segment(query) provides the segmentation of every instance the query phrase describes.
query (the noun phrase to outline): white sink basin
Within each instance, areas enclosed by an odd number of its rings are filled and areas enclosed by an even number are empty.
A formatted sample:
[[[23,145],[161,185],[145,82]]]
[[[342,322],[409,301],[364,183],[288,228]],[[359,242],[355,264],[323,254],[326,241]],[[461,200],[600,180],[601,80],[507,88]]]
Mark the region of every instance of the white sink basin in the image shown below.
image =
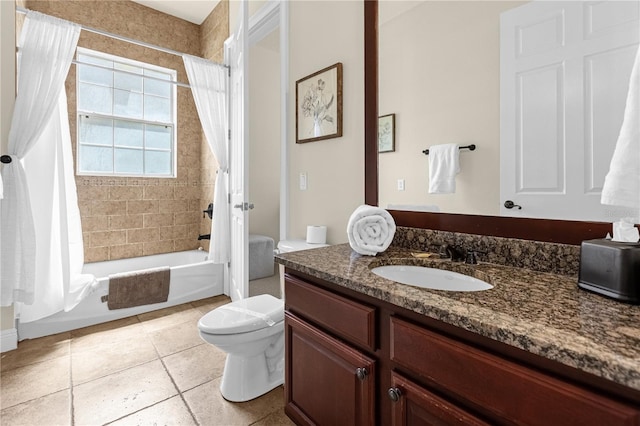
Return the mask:
[[[371,272],[381,277],[401,283],[413,286],[430,289],[453,291],[481,291],[493,288],[493,285],[487,283],[479,279],[455,272],[432,268],[408,265],[387,265],[371,269]]]

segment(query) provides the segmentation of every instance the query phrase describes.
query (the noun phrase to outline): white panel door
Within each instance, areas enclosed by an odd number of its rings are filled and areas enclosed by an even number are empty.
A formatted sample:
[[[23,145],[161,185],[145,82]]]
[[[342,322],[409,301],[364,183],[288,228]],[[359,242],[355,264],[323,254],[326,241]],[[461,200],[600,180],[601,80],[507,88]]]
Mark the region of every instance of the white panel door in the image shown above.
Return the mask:
[[[229,295],[233,301],[248,297],[248,211],[249,207],[248,196],[248,99],[247,77],[248,37],[247,25],[248,15],[248,2],[243,0],[240,6],[238,31],[225,42],[226,63],[230,66],[229,115],[230,124],[229,155],[230,224],[231,228],[230,247],[229,284]]]
[[[640,1],[569,2],[535,1],[501,14],[501,215],[583,220],[610,221],[629,215],[637,216],[637,212],[629,209],[600,205],[600,194],[622,122],[630,74],[640,38]],[[505,201],[511,201],[522,209],[505,207]]]

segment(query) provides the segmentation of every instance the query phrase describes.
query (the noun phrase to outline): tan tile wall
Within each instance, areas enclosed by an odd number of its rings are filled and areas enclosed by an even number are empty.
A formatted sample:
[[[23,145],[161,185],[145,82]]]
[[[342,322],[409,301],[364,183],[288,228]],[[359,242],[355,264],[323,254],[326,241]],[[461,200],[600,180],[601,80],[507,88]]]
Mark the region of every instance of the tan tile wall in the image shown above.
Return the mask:
[[[209,233],[210,219],[202,220],[202,211],[212,199],[214,178],[217,165],[206,144],[190,89],[177,87],[178,119],[177,179],[76,176],[76,180],[85,248],[85,262],[125,258],[199,248],[198,233]],[[210,50],[222,52],[221,44],[216,50],[213,46],[227,37],[218,37],[216,31],[228,31],[228,25],[216,24],[202,38],[200,26],[169,16],[127,0],[97,1],[39,1],[27,0],[25,7],[84,25],[198,56],[201,52],[201,40],[206,40]],[[187,77],[180,57],[83,31],[78,44],[80,46],[177,70],[178,81],[187,82]],[[72,65],[66,83],[72,144],[75,158],[76,136],[76,70]],[[228,3],[224,0],[212,15],[221,11],[228,14]],[[228,22],[228,17],[210,17],[209,22]]]

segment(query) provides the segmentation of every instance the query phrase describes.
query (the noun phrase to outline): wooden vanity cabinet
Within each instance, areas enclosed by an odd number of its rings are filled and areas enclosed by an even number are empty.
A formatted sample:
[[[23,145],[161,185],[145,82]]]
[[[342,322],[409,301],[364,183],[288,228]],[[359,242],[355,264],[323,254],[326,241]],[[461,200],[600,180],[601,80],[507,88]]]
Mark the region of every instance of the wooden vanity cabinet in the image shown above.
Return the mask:
[[[493,422],[538,425],[637,425],[640,419],[638,409],[586,389],[503,358],[396,317],[391,317],[391,346],[390,357],[396,366],[411,370],[433,389],[451,396],[459,405],[486,412]],[[400,394],[405,385],[399,383]]]
[[[297,424],[306,425],[485,425],[592,425],[597,426],[640,425],[640,393],[562,365],[386,303],[301,274],[305,279],[287,273],[285,277],[285,365],[285,411]]]
[[[294,277],[286,276],[285,347],[285,413],[298,424],[313,425],[347,425],[362,426],[375,424],[376,360],[340,338],[346,338],[362,346],[373,348],[375,309],[320,289]]]

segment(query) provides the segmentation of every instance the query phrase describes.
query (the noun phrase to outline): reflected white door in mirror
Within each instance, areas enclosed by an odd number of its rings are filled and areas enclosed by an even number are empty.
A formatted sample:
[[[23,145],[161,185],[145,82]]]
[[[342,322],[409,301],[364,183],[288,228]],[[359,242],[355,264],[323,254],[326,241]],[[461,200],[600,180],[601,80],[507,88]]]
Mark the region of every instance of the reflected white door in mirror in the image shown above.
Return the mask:
[[[604,2],[532,2],[503,13],[501,19],[501,201],[511,200],[523,209],[501,207],[500,215],[601,221],[610,222],[626,216],[639,217],[639,209],[600,205],[600,195],[623,120],[631,70],[638,48],[640,29],[638,18],[639,2],[608,1]]]

